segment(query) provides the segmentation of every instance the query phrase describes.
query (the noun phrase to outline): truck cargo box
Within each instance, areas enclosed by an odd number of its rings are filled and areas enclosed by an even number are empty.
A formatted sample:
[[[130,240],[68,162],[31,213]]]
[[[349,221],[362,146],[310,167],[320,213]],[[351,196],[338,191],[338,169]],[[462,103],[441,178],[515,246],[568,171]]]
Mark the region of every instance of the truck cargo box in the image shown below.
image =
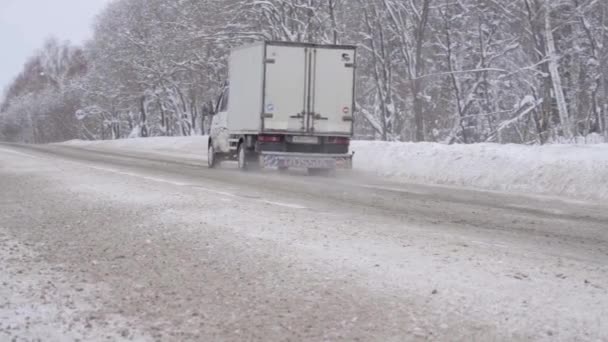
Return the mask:
[[[267,133],[309,135],[351,136],[353,132],[353,121],[355,82],[356,48],[352,46],[321,45],[279,42],[260,42],[233,50],[229,63],[229,93],[227,123],[230,134],[252,134]]]

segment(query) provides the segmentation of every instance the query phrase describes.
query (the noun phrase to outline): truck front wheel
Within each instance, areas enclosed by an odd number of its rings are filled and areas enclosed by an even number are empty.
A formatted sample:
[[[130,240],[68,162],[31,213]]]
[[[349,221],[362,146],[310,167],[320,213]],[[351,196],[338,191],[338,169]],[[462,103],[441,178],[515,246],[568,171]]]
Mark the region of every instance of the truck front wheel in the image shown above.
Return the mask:
[[[211,168],[215,168],[218,164],[217,155],[215,151],[215,149],[212,143],[213,142],[209,142],[208,151],[207,162],[208,160],[208,167]]]

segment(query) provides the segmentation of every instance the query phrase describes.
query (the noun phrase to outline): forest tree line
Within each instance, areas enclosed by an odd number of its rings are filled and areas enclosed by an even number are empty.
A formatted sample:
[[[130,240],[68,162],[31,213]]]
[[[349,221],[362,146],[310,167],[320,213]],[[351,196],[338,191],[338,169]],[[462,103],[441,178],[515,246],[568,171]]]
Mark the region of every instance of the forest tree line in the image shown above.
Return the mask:
[[[608,135],[608,1],[599,0],[262,0],[113,0],[97,17],[92,38],[80,47],[53,38],[25,63],[23,70],[7,88],[0,109],[0,140],[43,143],[75,139],[89,140],[157,136],[185,136],[205,133],[209,125],[209,115],[227,77],[227,58],[232,47],[263,39],[331,44],[354,44],[358,45],[356,134],[358,138],[406,141],[434,141],[446,143],[468,143],[487,142],[537,144],[573,141],[580,137]]]

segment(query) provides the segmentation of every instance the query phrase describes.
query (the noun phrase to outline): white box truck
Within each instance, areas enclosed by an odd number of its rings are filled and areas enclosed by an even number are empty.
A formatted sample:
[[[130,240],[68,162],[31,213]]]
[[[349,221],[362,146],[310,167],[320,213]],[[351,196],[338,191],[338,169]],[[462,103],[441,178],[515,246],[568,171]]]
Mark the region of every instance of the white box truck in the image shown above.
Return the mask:
[[[223,160],[237,160],[239,168],[244,169],[254,167],[286,169],[291,168],[303,168],[313,172],[336,169],[348,169],[352,167],[352,155],[348,153],[354,125],[355,91],[356,47],[340,45],[322,45],[266,41],[234,49],[231,53],[229,61],[229,81],[218,101],[212,121],[208,155],[208,166],[214,168]]]

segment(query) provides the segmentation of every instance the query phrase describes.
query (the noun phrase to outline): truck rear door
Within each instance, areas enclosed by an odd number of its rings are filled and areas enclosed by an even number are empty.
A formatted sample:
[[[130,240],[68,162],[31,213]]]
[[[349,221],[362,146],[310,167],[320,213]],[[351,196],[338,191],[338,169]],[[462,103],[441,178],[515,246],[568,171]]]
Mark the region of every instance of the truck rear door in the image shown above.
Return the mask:
[[[352,134],[352,123],[354,107],[355,57],[355,47],[285,44],[273,43],[266,45],[264,107],[264,131],[296,134],[319,135],[332,135],[347,136]]]
[[[306,132],[306,128],[302,119],[306,114],[305,103],[306,99],[307,77],[308,70],[305,49],[300,46],[266,45],[266,64],[264,100],[264,131],[293,132]]]
[[[317,48],[312,51],[313,71],[312,101],[311,106],[312,114],[308,129],[315,134],[332,135],[350,135],[352,131],[352,125],[354,105],[355,59],[355,50],[347,48]]]

